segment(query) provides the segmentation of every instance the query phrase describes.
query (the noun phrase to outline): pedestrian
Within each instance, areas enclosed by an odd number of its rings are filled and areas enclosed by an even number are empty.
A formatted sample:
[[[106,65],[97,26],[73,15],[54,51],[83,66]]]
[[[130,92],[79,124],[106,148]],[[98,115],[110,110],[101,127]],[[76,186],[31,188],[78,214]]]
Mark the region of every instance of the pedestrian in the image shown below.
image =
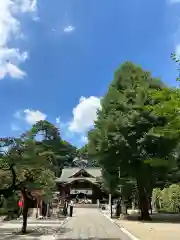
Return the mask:
[[[23,200],[22,199],[18,201],[19,211],[18,217],[20,217],[22,214],[23,204]]]
[[[67,214],[68,203],[66,199],[64,203],[63,212],[64,216],[68,215]]]
[[[70,207],[70,213],[69,214],[71,218],[73,214],[73,210],[74,204],[73,200],[71,200],[69,205]]]
[[[121,203],[119,199],[118,199],[116,203],[116,217],[119,217],[121,213]]]

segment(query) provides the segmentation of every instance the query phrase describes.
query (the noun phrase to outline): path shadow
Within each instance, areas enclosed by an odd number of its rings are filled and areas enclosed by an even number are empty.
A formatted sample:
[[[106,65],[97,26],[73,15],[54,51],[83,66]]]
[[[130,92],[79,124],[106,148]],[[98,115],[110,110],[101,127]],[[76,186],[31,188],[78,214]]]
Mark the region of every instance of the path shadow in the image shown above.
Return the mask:
[[[160,213],[152,213],[154,214],[150,215],[152,219],[153,220],[147,221],[141,221],[137,218],[141,215],[137,214],[132,214],[125,216],[122,217],[124,218],[119,218],[120,220],[135,221],[145,222],[156,223],[180,223],[180,214],[176,214]]]
[[[28,225],[34,224],[38,224],[43,225],[41,224],[46,225],[51,224],[55,225],[59,225],[62,224],[63,221],[58,221],[60,222],[55,221],[51,221],[45,220],[47,221],[30,221],[29,220]],[[8,223],[16,225],[14,224],[18,225],[16,224],[22,224],[22,221],[19,221],[15,220],[17,221],[9,221]],[[4,221],[3,223],[5,223]]]
[[[70,231],[72,231],[73,230],[68,228],[62,227],[58,227],[42,226],[38,226],[35,228],[30,228],[30,226],[27,230],[27,234],[21,234],[20,229],[18,228],[5,228],[1,227],[0,230],[0,240],[17,240],[15,239],[23,240],[28,239],[39,240],[41,236],[45,235],[45,236],[49,235],[53,236],[52,235],[56,234],[60,236],[61,235],[66,233]]]
[[[83,238],[83,240],[131,240],[131,239],[127,237],[128,238],[122,238],[124,239],[120,238],[112,238],[106,237],[108,238],[102,238],[95,237],[91,238]],[[82,240],[82,238],[64,238],[59,237],[55,238],[55,240]]]

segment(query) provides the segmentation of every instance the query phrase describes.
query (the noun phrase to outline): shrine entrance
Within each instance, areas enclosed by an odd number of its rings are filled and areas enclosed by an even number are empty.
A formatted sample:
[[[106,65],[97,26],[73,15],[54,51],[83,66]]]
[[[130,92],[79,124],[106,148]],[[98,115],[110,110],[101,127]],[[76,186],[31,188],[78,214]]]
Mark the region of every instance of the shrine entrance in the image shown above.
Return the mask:
[[[101,198],[103,198],[106,193],[104,193],[101,189],[99,184],[99,180],[101,176],[101,169],[97,168],[90,168],[86,167],[88,168],[64,168],[62,171],[61,177],[56,180],[56,181],[60,195],[60,199],[62,199],[62,203],[65,198],[72,199],[76,202],[80,202],[96,204],[98,199],[101,200]]]
[[[91,203],[92,201],[92,189],[70,189],[70,197],[75,200],[76,203]]]

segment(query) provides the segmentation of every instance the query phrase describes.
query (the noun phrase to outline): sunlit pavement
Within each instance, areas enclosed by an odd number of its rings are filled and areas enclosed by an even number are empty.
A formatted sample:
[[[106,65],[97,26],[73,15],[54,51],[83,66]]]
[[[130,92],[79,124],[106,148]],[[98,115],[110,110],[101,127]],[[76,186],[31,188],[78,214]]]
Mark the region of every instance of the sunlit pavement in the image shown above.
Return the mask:
[[[101,240],[105,239],[112,240],[131,240],[117,225],[113,223],[102,214],[98,209],[88,208],[78,208],[74,210],[73,218],[69,218],[64,221],[59,221],[43,220],[38,223],[31,221],[28,222],[28,228],[29,234],[25,235],[19,235],[18,232],[21,227],[21,223],[15,221],[9,223],[7,222],[0,226],[0,239],[9,240],[33,239],[34,240],[45,240],[76,239],[91,239]]]
[[[46,236],[46,234],[49,238],[50,239],[54,239],[51,237],[55,234],[58,234],[61,230],[61,226],[65,220],[64,221],[54,220],[28,220],[28,225],[27,229],[28,233],[27,235],[20,235],[19,233],[21,229],[22,225],[22,220],[13,220],[13,221],[1,223],[0,228],[0,240],[2,239],[7,240],[22,240],[30,239],[37,240],[41,240],[42,236]]]
[[[73,217],[68,219],[67,223],[66,223],[62,226],[62,230],[59,234],[54,234],[54,238],[55,240],[66,239],[106,239],[112,240],[110,239],[126,240],[130,240],[130,238],[125,234],[124,234],[118,226],[105,217],[103,215],[98,209],[88,208],[79,208],[75,209]],[[47,236],[43,236],[41,240],[48,240]]]

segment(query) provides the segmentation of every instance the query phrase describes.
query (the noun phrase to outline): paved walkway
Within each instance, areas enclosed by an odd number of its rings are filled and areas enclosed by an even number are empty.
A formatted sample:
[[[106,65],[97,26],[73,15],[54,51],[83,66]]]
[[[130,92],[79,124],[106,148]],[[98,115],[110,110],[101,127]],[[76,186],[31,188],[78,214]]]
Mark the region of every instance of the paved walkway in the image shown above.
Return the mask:
[[[53,240],[52,236],[56,233],[61,232],[61,226],[63,222],[64,221],[58,220],[36,220],[28,219],[28,225],[27,229],[28,233],[27,235],[22,235],[18,233],[20,232],[22,225],[22,221],[16,220],[15,220],[8,222],[1,222],[0,225],[0,240],[40,240],[47,236],[48,236],[48,240]]]
[[[75,208],[74,216],[68,220],[66,224],[62,227],[62,233],[59,234],[61,235],[56,235],[54,236],[56,240],[65,239],[95,239],[100,240],[104,239],[113,240],[130,240],[130,238],[122,232],[120,228],[115,224],[113,223],[102,214],[98,209],[86,208],[77,208],[76,210]],[[41,239],[44,240],[49,240],[47,239],[49,238],[45,237]]]
[[[102,214],[98,209],[86,208],[76,208],[73,217],[67,220],[61,225],[62,222],[47,221],[46,224],[44,221],[38,225],[32,222],[28,222],[28,230],[34,230],[30,234],[26,235],[12,234],[13,230],[17,232],[21,227],[21,225],[19,222],[7,223],[0,225],[0,240],[51,240],[70,239],[68,240],[75,239],[84,239],[105,240],[103,239],[110,240],[130,240],[127,235],[125,235],[117,225],[113,223]]]

